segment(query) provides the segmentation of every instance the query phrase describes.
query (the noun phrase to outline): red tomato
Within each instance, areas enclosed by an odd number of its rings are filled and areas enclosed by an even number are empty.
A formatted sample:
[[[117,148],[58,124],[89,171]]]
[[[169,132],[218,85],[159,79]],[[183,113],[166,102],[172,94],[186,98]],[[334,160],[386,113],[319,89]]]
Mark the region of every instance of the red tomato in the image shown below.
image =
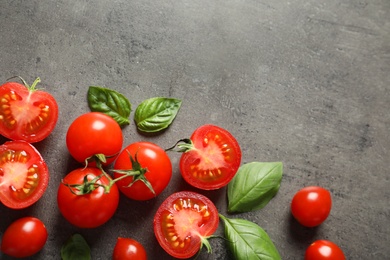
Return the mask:
[[[154,232],[157,239],[162,248],[169,254],[174,257],[183,259],[192,257],[201,249],[202,239],[209,237],[215,232],[218,226],[219,222],[218,212],[214,204],[206,197],[198,193],[186,191],[182,191],[173,194],[166,199],[161,205],[157,211],[154,218]]]
[[[46,242],[48,235],[47,230],[45,226],[39,219],[32,217],[24,217],[15,221],[8,227],[4,233],[1,244],[1,251],[6,254],[13,257],[19,258],[32,256],[41,250],[44,246]]]
[[[181,173],[186,182],[199,189],[210,190],[217,189],[227,185],[237,172],[241,162],[241,149],[236,139],[226,130],[214,125],[203,125],[194,131],[190,139],[193,145],[188,151],[184,152],[180,160],[180,167]]]
[[[297,192],[294,196],[291,203],[291,210],[292,214],[297,221],[302,225],[308,227],[314,227],[319,225],[324,222],[330,213],[332,204],[331,195],[329,191],[321,187],[314,186],[310,186],[302,189]]]
[[[46,164],[39,152],[30,144],[24,141],[9,141],[0,146],[0,201],[7,207],[15,209],[20,209],[28,207],[40,199],[44,193],[47,187],[49,179],[49,172]]]
[[[47,137],[54,129],[58,118],[58,106],[56,101],[52,95],[46,92],[35,89],[36,84],[41,81],[38,77],[31,87],[26,84],[25,85],[15,82],[8,82],[0,86],[0,100],[1,104],[0,109],[0,134],[7,138],[14,140],[23,140],[31,143],[40,141]]]
[[[305,255],[305,260],[345,260],[346,258],[342,250],[334,243],[330,241],[324,240],[318,240],[314,242],[307,248]]]
[[[172,175],[172,167],[170,159],[164,150],[155,144],[148,142],[136,142],[126,147],[119,155],[114,165],[114,178],[117,179],[124,175],[115,171],[119,170],[128,170],[138,171],[137,175],[124,178],[117,181],[116,183],[120,191],[129,198],[136,200],[146,200],[154,198],[162,192],[168,184]],[[133,165],[130,157],[137,160],[140,165]],[[144,183],[147,182],[152,186],[153,191]]]
[[[79,168],[69,173],[63,180],[58,189],[57,200],[58,206],[61,213],[71,224],[81,228],[92,228],[97,227],[105,223],[114,215],[119,203],[119,192],[115,183],[111,187],[108,191],[101,185],[110,185],[110,181],[106,176],[101,176],[102,171],[97,168],[88,167],[86,168]],[[89,182],[88,186],[83,182],[86,175]],[[76,184],[85,184],[78,189],[74,185]],[[91,184],[93,179],[95,179],[95,185]],[[67,186],[66,184],[73,186],[71,187]]]
[[[133,239],[127,238],[123,238],[119,237],[114,248],[113,255],[113,260],[129,260],[133,259],[140,260],[146,260],[147,256],[145,248],[137,241]]]
[[[119,125],[114,119],[109,116],[99,112],[90,112],[80,116],[73,121],[69,127],[66,137],[66,141],[67,147],[71,155],[79,162],[84,162],[89,158],[101,154],[105,156],[107,160],[106,164],[113,162],[120,151],[122,149],[123,139],[122,131]]]

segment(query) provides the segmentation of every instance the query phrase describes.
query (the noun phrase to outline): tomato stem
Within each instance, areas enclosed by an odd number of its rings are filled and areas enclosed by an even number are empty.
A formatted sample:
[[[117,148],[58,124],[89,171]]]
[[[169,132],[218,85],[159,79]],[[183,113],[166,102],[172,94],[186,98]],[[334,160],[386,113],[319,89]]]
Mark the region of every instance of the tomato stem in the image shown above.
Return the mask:
[[[195,148],[191,139],[187,138],[183,139],[179,139],[181,140],[177,141],[175,145],[169,148],[165,149],[165,151],[170,151],[183,152],[181,153],[187,152],[191,150],[195,149]]]

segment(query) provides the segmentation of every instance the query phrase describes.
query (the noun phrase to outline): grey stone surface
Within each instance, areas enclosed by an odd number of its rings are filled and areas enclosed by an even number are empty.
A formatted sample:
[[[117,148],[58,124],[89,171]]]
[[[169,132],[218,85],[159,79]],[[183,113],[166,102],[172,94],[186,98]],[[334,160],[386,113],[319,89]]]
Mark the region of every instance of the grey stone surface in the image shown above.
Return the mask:
[[[48,163],[51,174],[49,188],[40,201],[25,210],[14,211],[1,206],[0,235],[13,220],[26,215],[38,216],[46,223],[49,233],[47,244],[33,259],[60,259],[60,247],[70,235],[77,232],[83,235],[92,248],[92,259],[110,259],[117,236],[133,237],[144,245],[151,259],[170,259],[155,240],[152,229],[153,216],[160,203],[172,192],[183,189],[191,189],[181,178],[178,167],[179,154],[170,154],[174,168],[173,178],[166,190],[156,199],[140,203],[121,197],[119,210],[105,226],[89,230],[80,230],[67,223],[56,208],[56,192],[61,179],[71,170],[80,166],[69,156],[65,143],[66,128],[79,115],[88,111],[86,93],[89,85],[105,86],[126,94],[134,108],[145,99],[157,96],[167,96],[183,99],[182,107],[172,126],[162,134],[152,137],[139,134],[133,123],[124,129],[125,145],[138,140],[152,141],[163,147],[169,147],[179,138],[189,137],[195,128],[206,123],[216,124],[227,129],[238,139],[243,151],[243,163],[254,161],[283,161],[284,175],[279,193],[264,209],[234,216],[252,220],[266,230],[284,259],[302,259],[307,246],[316,239],[329,239],[339,244],[349,259],[389,259],[390,214],[389,206],[390,112],[390,0],[354,1],[305,1],[301,0],[279,1],[232,0],[222,1],[168,1],[80,0],[40,1],[1,0],[0,5],[0,82],[18,74],[31,83],[38,75],[42,80],[41,87],[53,94],[59,103],[60,115],[56,129],[48,138],[36,145]],[[330,217],[318,228],[303,228],[294,221],[289,210],[289,204],[295,192],[306,185],[319,185],[329,189],[334,200]],[[232,259],[223,239],[212,239],[211,243],[214,249],[212,254],[202,253],[198,259]],[[222,214],[226,213],[226,188],[211,192],[202,192],[213,200]],[[223,234],[222,223],[216,233]]]

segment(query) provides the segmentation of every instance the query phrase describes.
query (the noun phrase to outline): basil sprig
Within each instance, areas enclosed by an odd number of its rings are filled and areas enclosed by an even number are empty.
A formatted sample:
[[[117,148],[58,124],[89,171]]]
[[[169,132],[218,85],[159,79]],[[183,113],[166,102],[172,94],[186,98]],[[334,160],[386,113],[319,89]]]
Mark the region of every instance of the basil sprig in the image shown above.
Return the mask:
[[[91,258],[90,248],[89,246],[83,237],[79,234],[75,234],[69,238],[62,247],[61,250],[61,256],[62,260],[90,260]]]
[[[127,98],[119,92],[109,89],[97,86],[90,86],[88,90],[87,99],[88,97],[88,104],[91,110],[91,111],[104,113],[110,116],[122,126],[130,123],[129,117],[131,112],[131,104]]]
[[[237,259],[249,259],[272,260],[277,260],[281,259],[280,255],[272,241],[268,235],[261,227],[254,223],[250,221],[243,219],[239,219],[237,218],[233,219],[227,218],[220,214],[219,215],[222,220],[223,220],[225,228],[224,230],[228,245],[236,260]]]
[[[228,185],[228,210],[230,213],[235,212],[247,212],[260,209],[267,205],[268,203],[275,195],[279,190],[283,172],[283,164],[280,162],[251,162],[241,166],[233,179]]]
[[[182,101],[178,99],[172,98],[159,97],[155,97],[143,101],[136,109],[134,117],[137,127],[141,132],[145,132],[149,133],[158,132],[168,127],[172,123],[178,112],[180,108]]]

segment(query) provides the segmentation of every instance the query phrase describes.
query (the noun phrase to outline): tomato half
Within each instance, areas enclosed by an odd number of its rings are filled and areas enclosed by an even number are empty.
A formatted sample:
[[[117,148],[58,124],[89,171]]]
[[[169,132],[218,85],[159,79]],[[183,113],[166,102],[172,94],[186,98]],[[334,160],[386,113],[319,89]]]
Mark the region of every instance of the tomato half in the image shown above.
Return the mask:
[[[92,228],[97,227],[105,223],[114,215],[119,203],[119,192],[115,183],[107,192],[103,185],[109,185],[110,181],[105,175],[101,176],[102,172],[100,169],[91,167],[75,169],[67,175],[65,177],[59,186],[57,196],[57,204],[62,215],[72,224],[81,228]],[[78,189],[73,185],[78,184],[85,184],[84,181],[86,175],[89,182],[94,179],[96,180],[95,185],[87,186],[83,186]],[[67,184],[73,187],[70,187],[65,184]]]
[[[321,187],[315,186],[310,186],[302,189],[297,192],[294,196],[291,203],[291,210],[292,214],[297,221],[302,225],[308,227],[314,227],[319,225],[325,221],[329,215],[331,210],[332,204],[331,195],[329,191]]]
[[[164,150],[155,144],[148,142],[136,142],[124,148],[117,158],[114,165],[114,178],[117,179],[124,175],[115,171],[120,170],[124,171],[134,170],[139,173],[139,174],[118,180],[116,183],[120,191],[129,198],[136,200],[146,200],[154,198],[164,190],[170,181],[172,174],[172,165],[170,159]],[[139,164],[134,165],[130,158],[136,159]],[[152,186],[153,191],[147,186],[145,182],[147,182]]]
[[[210,190],[217,189],[227,185],[237,172],[241,162],[241,149],[236,139],[226,130],[217,126],[211,125],[203,125],[195,130],[190,139],[193,145],[188,151],[184,152],[180,160],[180,167],[181,173],[186,182],[199,189]]]
[[[346,258],[343,252],[339,246],[332,242],[327,240],[318,240],[314,242],[306,249],[305,256],[304,260],[345,260]]]
[[[113,162],[121,150],[123,143],[123,136],[122,131],[118,123],[114,119],[109,116],[99,112],[89,112],[78,117],[72,122],[68,129],[66,137],[66,145],[71,155],[79,162],[85,162],[87,159],[97,155],[103,155],[107,160],[106,164]]]
[[[19,258],[32,256],[41,250],[44,246],[48,237],[48,233],[46,228],[43,222],[36,218],[32,217],[23,217],[11,223],[4,233],[1,243],[1,251],[6,254],[10,256]]]
[[[15,209],[20,209],[28,207],[40,199],[44,193],[47,187],[49,179],[49,171],[47,166],[39,151],[30,144],[24,141],[9,141],[0,146],[0,201],[7,207]]]
[[[134,259],[139,260],[146,260],[147,258],[147,254],[145,249],[142,245],[142,244],[135,240],[134,239],[126,238],[119,237],[114,248],[112,260],[130,260]]]
[[[161,205],[157,211],[154,218],[154,232],[157,239],[162,248],[169,254],[174,257],[183,259],[192,257],[198,252],[202,244],[202,239],[211,236],[217,229],[219,222],[218,211],[214,204],[206,197],[198,193],[186,191],[182,191],[170,195]]]
[[[56,101],[52,95],[47,92],[35,89],[35,85],[40,82],[39,77],[31,87],[15,82],[8,82],[0,86],[0,100],[1,104],[0,109],[0,134],[7,138],[14,140],[23,140],[31,143],[40,141],[47,137],[54,129],[58,118],[58,106]]]

